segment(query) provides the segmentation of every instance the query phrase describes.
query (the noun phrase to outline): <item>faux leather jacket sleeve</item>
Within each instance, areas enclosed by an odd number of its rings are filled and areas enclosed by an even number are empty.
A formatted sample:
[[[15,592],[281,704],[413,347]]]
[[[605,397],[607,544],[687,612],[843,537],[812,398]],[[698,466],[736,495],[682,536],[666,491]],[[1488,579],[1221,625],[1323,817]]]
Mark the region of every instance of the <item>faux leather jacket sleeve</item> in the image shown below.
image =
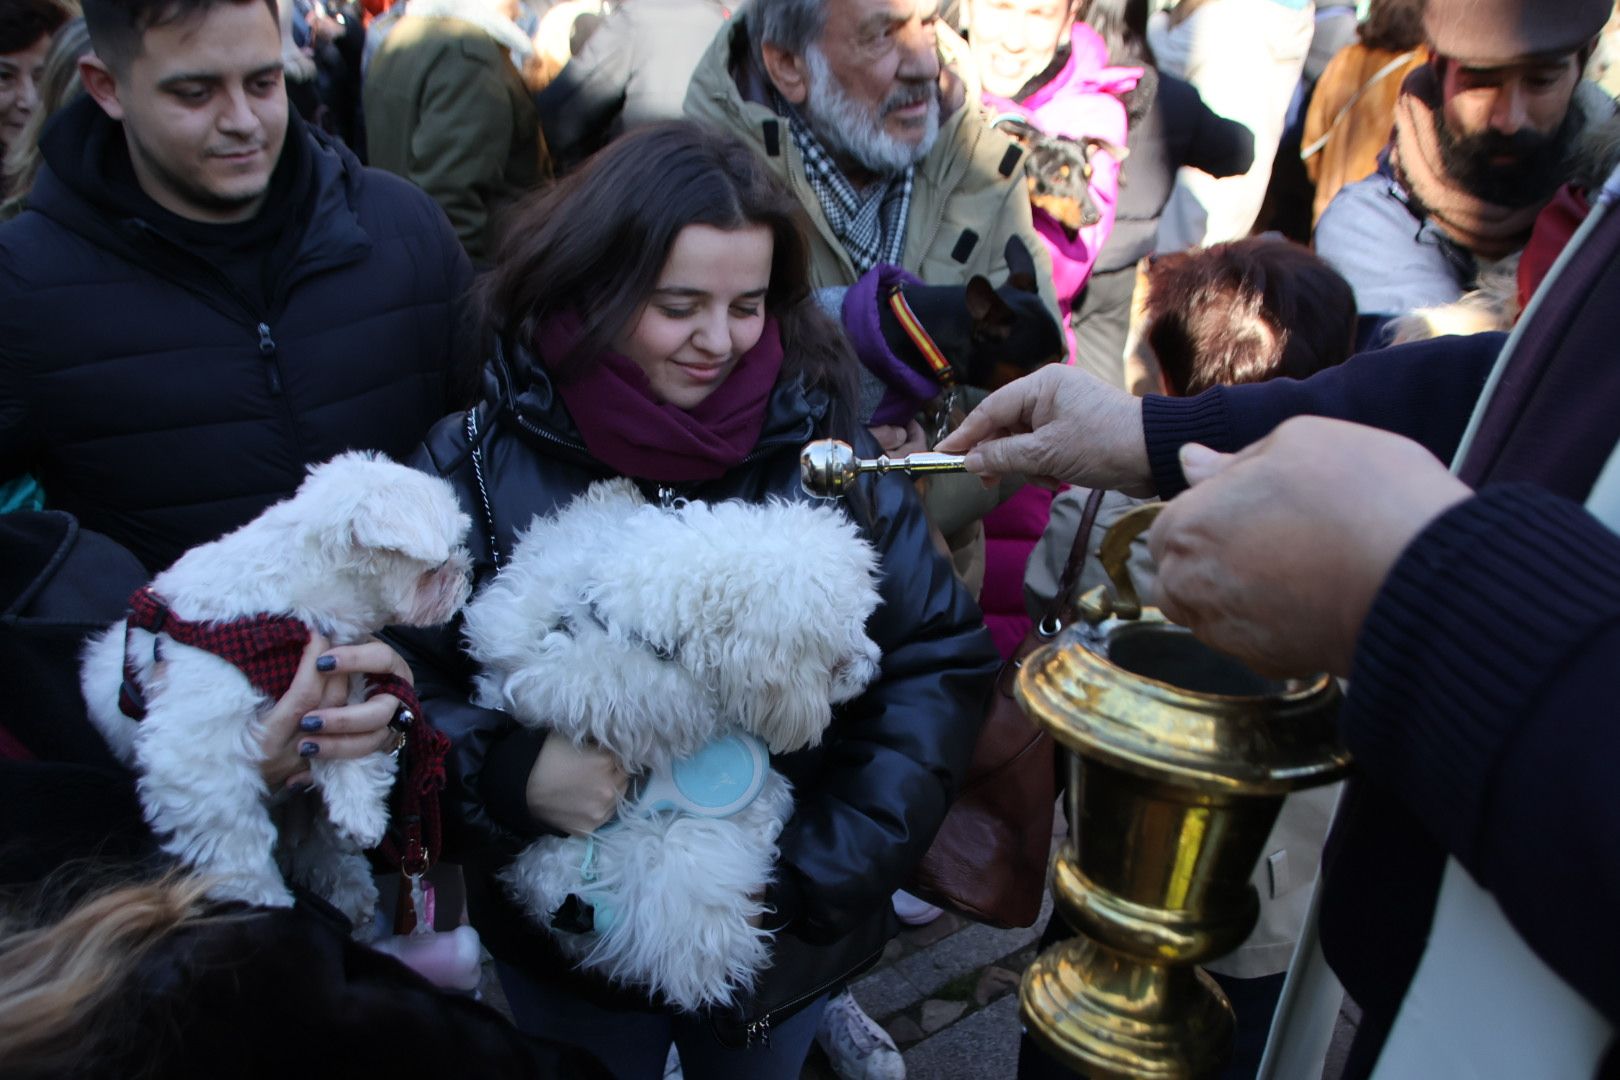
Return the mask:
[[[461,621],[459,617],[446,627],[434,629],[390,628],[386,636],[413,670],[416,690],[431,724],[450,737],[452,749],[447,762],[448,788],[441,804],[449,844],[458,850],[491,848],[512,855],[548,829],[529,814],[525,797],[526,782],[543,743],[544,734],[521,727],[505,712],[478,707],[471,702],[474,665],[461,647]],[[475,483],[470,477],[471,464],[466,463],[449,478],[474,524],[468,539],[478,585],[494,573]],[[462,438],[442,446],[443,424],[406,464],[436,475],[465,448]]]
[[[837,713],[825,740],[825,766],[815,778],[798,784],[799,805],[782,836],[779,880],[768,898],[777,908],[781,925],[809,940],[831,940],[849,931],[900,887],[935,835],[968,764],[999,660],[979,610],[930,541],[927,521],[909,478],[890,474],[864,487],[869,503],[868,534],[882,561],[881,602],[867,629],[883,652],[881,673],[864,695]],[[875,445],[864,445],[861,454],[875,453]]]

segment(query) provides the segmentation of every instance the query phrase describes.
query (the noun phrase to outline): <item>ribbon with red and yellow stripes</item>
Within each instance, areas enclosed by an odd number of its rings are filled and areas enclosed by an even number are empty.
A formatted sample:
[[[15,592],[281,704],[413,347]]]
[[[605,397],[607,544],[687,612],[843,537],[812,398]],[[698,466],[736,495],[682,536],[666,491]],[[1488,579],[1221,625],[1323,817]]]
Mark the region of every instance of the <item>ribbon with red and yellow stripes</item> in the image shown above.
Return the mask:
[[[891,310],[907,335],[928,363],[938,381],[947,388],[954,387],[956,383],[954,368],[913,312],[905,298],[901,287],[895,286],[889,293],[888,302]]]

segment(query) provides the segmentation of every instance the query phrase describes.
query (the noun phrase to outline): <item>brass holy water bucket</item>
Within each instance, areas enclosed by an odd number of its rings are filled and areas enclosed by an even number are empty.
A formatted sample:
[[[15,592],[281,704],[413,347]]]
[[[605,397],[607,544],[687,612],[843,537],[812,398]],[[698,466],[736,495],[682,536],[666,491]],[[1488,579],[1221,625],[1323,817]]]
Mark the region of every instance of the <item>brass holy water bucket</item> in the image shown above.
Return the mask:
[[[1340,695],[1331,677],[1284,681],[1264,679],[1139,603],[1125,567],[1131,541],[1150,525],[1162,503],[1132,510],[1107,533],[1100,553],[1115,590],[1094,589],[1080,601],[1087,624],[1028,657],[1016,682],[1016,696],[1027,713],[1070,751],[1068,798],[1070,836],[1053,859],[1053,891],[1059,912],[1082,936],[1061,942],[1041,954],[1023,976],[1019,1002],[1027,1032],[1066,1065],[1093,1078],[1199,1078],[1219,1068],[1231,1053],[1233,1009],[1214,981],[1196,966],[1236,949],[1250,933],[1258,917],[1258,899],[1250,879],[1286,793],[1340,779],[1351,764],[1333,725]]]

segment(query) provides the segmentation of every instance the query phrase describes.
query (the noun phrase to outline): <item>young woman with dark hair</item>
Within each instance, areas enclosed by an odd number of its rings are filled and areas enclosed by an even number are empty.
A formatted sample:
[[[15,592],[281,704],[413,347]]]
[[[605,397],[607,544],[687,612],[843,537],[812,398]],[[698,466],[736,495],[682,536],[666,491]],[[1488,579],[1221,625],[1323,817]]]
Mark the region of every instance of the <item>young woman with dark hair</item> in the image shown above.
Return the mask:
[[[876,443],[855,421],[850,392],[855,360],[810,297],[807,254],[794,200],[741,142],[685,124],[666,124],[627,134],[522,208],[480,294],[483,329],[492,343],[482,402],[436,426],[415,462],[452,480],[475,523],[471,543],[478,581],[489,581],[533,517],[557,510],[597,480],[628,476],[653,501],[802,499],[797,460],[806,441],[832,435],[875,455]],[[433,722],[452,738],[451,785],[472,917],[494,955],[516,1020],[526,1031],[587,1047],[621,1077],[661,1077],[672,1041],[691,1077],[797,1078],[827,994],[875,959],[894,924],[889,899],[934,834],[970,752],[996,658],[975,607],[932,542],[911,482],[894,475],[868,481],[844,505],[880,555],[882,602],[866,630],[884,653],[881,673],[860,698],[838,709],[823,744],[772,761],[794,786],[795,810],[779,842],[782,854],[766,897],[774,960],[748,1001],[719,1015],[676,1014],[639,990],[571,969],[551,935],[512,906],[494,877],[529,840],[546,833],[588,834],[614,815],[627,779],[607,753],[527,730],[506,715],[470,704],[472,668],[457,631],[399,637]]]

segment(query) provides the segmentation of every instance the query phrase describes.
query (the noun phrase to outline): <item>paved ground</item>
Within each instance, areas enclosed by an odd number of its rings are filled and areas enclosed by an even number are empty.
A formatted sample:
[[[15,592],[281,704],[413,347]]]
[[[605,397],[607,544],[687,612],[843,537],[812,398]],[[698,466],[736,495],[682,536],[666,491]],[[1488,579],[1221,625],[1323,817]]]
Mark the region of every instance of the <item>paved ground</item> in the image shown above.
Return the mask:
[[[947,913],[926,927],[904,929],[888,946],[882,960],[851,988],[864,1009],[888,1030],[904,1053],[909,1080],[1010,1080],[1015,1075],[1020,1031],[1017,990],[1021,974],[1035,956],[1035,945],[1051,911],[1052,899],[1049,893],[1038,921],[1029,929],[999,930]],[[1321,1080],[1337,1080],[1354,1026],[1354,1007],[1347,1004]],[[800,1080],[838,1080],[819,1049],[813,1049]],[[504,1012],[506,1003],[492,974],[486,971],[484,997]]]
[[[1022,970],[1034,959],[1036,942],[1051,908],[1051,896],[1034,928],[1019,930],[998,930],[947,913],[926,927],[905,930],[889,946],[882,962],[851,988],[861,1006],[890,1032],[904,1053],[910,1080],[989,1080],[1014,1076],[1019,1036],[1017,989]],[[817,1049],[803,1073],[804,1080],[837,1080]]]

